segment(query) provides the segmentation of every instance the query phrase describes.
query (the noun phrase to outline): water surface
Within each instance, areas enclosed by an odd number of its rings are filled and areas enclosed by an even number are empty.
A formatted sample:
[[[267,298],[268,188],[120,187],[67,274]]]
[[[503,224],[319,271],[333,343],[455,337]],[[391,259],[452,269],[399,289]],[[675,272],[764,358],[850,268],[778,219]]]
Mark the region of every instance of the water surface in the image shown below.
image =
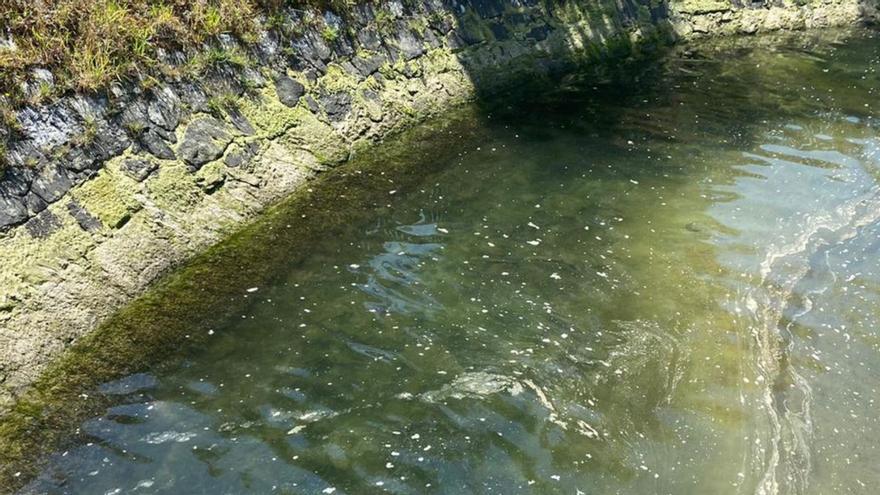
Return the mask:
[[[324,493],[775,494],[871,493],[880,483],[880,426],[878,420],[880,281],[880,45],[875,32],[799,34],[772,49],[752,39],[717,50],[682,51],[638,70],[570,75],[551,93],[516,95],[485,114],[486,140],[461,142],[460,156],[412,190],[387,190],[388,207],[320,244],[306,260],[278,266],[275,282],[240,294],[248,303],[237,318],[218,323],[206,345],[190,350],[182,362],[104,385],[97,393],[119,398],[118,404],[80,426],[87,440],[57,454],[23,493],[142,494]]]

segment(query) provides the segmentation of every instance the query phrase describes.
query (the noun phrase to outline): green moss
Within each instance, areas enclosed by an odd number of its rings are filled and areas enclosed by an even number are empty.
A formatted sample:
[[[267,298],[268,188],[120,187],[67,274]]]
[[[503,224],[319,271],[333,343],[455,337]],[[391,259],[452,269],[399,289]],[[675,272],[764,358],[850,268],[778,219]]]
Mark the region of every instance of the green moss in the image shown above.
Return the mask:
[[[252,62],[248,55],[240,49],[235,48],[212,47],[198,54],[189,60],[184,72],[191,76],[196,77],[203,73],[208,69],[220,67],[225,65],[240,68],[244,68],[250,66]]]
[[[238,108],[238,97],[234,94],[230,92],[222,92],[224,93],[212,95],[212,96],[208,98],[207,105],[210,112],[216,117],[220,119],[223,119],[227,112]]]
[[[302,111],[296,123],[296,127],[282,137],[280,142],[292,149],[303,149],[313,154],[318,160],[321,165],[333,166],[347,159],[349,147],[344,138],[330,126],[308,111]]]
[[[84,209],[97,218],[106,226],[113,228],[122,226],[141,205],[133,196],[138,183],[116,171],[117,167],[108,166],[103,169],[96,178],[86,182],[71,192],[72,197],[77,200]]]
[[[273,86],[257,94],[238,101],[238,109],[258,131],[262,137],[270,137],[279,136],[298,122],[308,110],[301,106],[293,108],[288,107],[281,103],[276,94]]]
[[[145,183],[149,198],[161,209],[175,212],[184,211],[199,201],[202,195],[201,191],[196,181],[196,177],[191,173],[187,169],[182,163],[175,163],[162,165],[157,172],[150,177]]]
[[[729,0],[683,0],[674,3],[675,9],[680,12],[693,15],[717,12],[724,12],[732,9],[732,5]]]
[[[375,16],[375,23],[379,33],[386,36],[392,34],[396,28],[395,16],[389,11],[383,8],[378,11]]]
[[[325,91],[330,92],[351,91],[358,86],[358,81],[356,77],[345,70],[337,64],[329,64],[326,71],[325,75],[320,78],[318,82],[318,86]]]

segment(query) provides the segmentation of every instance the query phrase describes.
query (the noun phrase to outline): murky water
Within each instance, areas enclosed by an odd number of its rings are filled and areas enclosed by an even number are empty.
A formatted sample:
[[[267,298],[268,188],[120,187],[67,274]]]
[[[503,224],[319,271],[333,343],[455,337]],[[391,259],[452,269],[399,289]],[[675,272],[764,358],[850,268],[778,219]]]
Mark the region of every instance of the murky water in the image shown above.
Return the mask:
[[[24,493],[346,493],[453,494],[476,493],[694,493],[873,493],[880,484],[880,331],[880,41],[867,31],[850,39],[802,34],[777,49],[740,47],[675,56],[622,80],[569,77],[555,94],[514,101],[485,120],[490,140],[462,144],[461,156],[415,190],[387,192],[393,207],[325,242],[304,262],[279,267],[276,283],[240,294],[251,302],[238,318],[218,325],[209,342],[169,371],[139,374],[104,386],[99,393],[120,397],[120,404],[81,425],[90,442],[59,453]]]

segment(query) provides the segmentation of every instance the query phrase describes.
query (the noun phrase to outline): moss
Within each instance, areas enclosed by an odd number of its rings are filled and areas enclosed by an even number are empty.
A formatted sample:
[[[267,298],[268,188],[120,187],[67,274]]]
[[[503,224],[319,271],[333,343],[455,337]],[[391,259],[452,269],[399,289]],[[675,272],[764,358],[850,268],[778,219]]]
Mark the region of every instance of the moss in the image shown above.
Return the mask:
[[[294,129],[284,135],[281,142],[293,149],[303,149],[313,154],[322,165],[333,166],[347,159],[349,153],[348,145],[341,135],[336,132],[333,128],[305,109],[300,115]]]
[[[212,47],[207,50],[199,53],[188,62],[184,72],[193,77],[197,77],[209,69],[216,68],[223,66],[231,66],[237,68],[245,68],[251,66],[252,62],[248,55],[240,49],[235,48]]]
[[[164,210],[177,212],[184,211],[189,207],[197,203],[202,196],[194,175],[180,162],[162,165],[157,173],[153,174],[145,183],[149,198],[160,208]]]
[[[346,71],[340,65],[332,63],[328,65],[325,75],[320,78],[317,85],[322,89],[328,92],[336,92],[345,91],[350,92],[358,86],[358,81],[356,77]]]
[[[71,196],[77,200],[84,209],[97,218],[106,226],[113,228],[120,227],[130,218],[132,213],[140,209],[141,205],[133,196],[138,183],[116,171],[118,167],[108,166],[103,169],[96,178],[86,182],[72,191]]]
[[[732,5],[729,0],[684,0],[675,3],[675,9],[680,12],[694,15],[728,11],[732,9]]]
[[[92,144],[96,138],[98,130],[96,121],[94,117],[87,117],[83,124],[83,129],[80,134],[73,139],[74,144],[81,146],[86,146]]]
[[[261,136],[268,137],[279,136],[297,123],[308,110],[300,106],[293,108],[288,107],[282,104],[275,93],[273,85],[252,96],[240,99],[238,103],[238,109],[247,120],[257,129]]]
[[[234,93],[228,92],[222,92],[224,93],[212,95],[212,96],[208,98],[207,106],[211,114],[219,119],[223,119],[228,111],[238,109],[238,97]]]

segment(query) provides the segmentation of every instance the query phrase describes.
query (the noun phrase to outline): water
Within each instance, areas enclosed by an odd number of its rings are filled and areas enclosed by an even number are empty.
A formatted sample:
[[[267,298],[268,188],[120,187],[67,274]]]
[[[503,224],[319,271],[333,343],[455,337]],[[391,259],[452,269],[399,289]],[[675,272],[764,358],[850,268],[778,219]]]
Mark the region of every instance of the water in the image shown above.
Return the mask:
[[[307,260],[278,267],[275,283],[240,294],[250,302],[238,317],[218,324],[207,344],[193,350],[178,364],[106,384],[97,393],[119,398],[118,404],[81,425],[87,440],[58,453],[23,493],[401,493],[554,493],[785,494],[871,493],[879,483],[880,285],[880,47],[876,33],[860,32],[853,36],[800,34],[771,49],[752,39],[723,49],[674,54],[660,62],[626,74],[571,75],[553,93],[514,99],[485,118],[486,140],[461,143],[460,156],[413,190],[388,192],[390,207],[317,246]]]

